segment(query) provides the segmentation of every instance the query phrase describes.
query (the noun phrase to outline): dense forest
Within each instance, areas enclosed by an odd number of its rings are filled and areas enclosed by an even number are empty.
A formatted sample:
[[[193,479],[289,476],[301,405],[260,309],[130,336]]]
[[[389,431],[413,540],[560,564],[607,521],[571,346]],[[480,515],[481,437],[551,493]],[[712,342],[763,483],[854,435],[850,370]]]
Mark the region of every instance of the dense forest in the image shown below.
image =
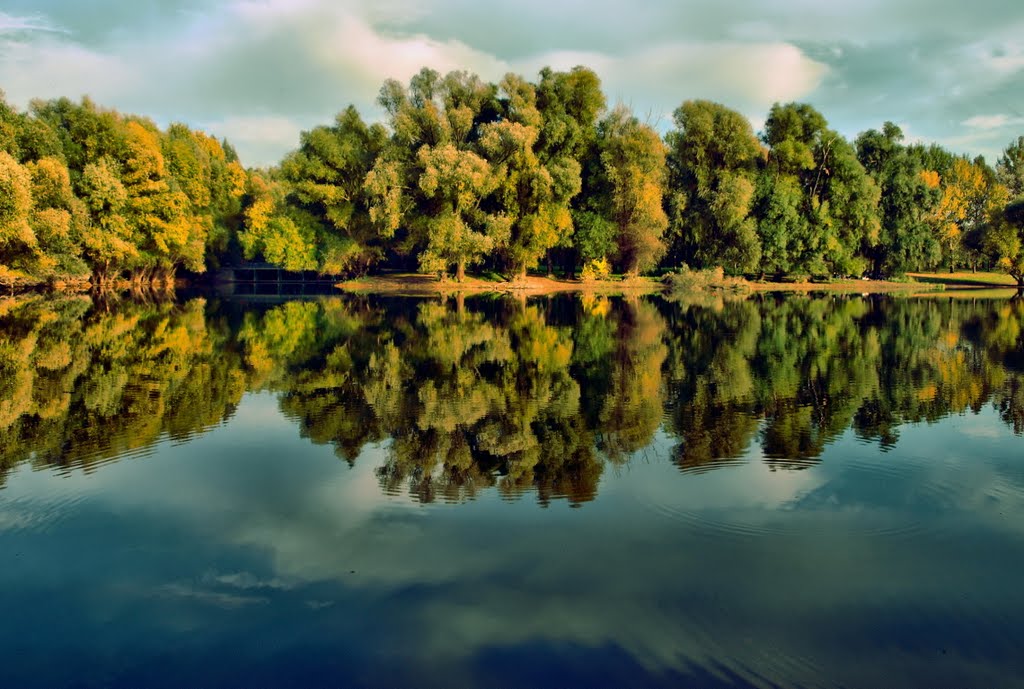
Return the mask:
[[[910,270],[992,268],[1008,272],[1024,287],[1024,135],[1008,145],[994,167],[933,145],[909,144],[892,122],[847,141],[810,104],[774,104],[759,135],[739,112],[706,100],[685,101],[675,112],[673,126],[664,137],[621,105],[609,108],[596,73],[580,66],[567,73],[543,69],[535,83],[510,73],[498,85],[464,72],[441,74],[425,68],[406,85],[390,79],[377,98],[387,122],[368,124],[352,106],[339,113],[333,123],[303,133],[297,148],[271,169],[245,169],[230,145],[178,123],[162,129],[146,118],[101,108],[88,99],[33,101],[23,113],[0,100],[0,285],[11,287],[78,281],[100,286],[123,280],[167,284],[179,270],[197,273],[245,259],[261,260],[295,271],[354,276],[387,267],[462,277],[469,268],[516,276],[539,267],[569,275],[597,276],[720,266],[729,274],[759,277],[899,276]]]

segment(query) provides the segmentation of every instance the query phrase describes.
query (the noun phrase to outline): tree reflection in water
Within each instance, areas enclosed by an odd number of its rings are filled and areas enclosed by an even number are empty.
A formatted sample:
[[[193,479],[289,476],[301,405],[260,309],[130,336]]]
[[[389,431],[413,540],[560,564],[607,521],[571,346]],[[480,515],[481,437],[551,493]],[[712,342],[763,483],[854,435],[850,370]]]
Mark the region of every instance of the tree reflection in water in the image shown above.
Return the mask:
[[[826,447],[849,429],[885,449],[899,441],[900,427],[992,406],[1017,435],[1024,431],[1024,302],[991,300],[774,297],[687,304],[654,299],[564,296],[533,300],[493,297],[428,300],[337,297],[260,307],[196,299],[180,303],[94,303],[87,298],[6,300],[0,304],[0,465],[4,472],[23,462],[83,469],[129,455],[166,437],[181,442],[230,418],[247,390],[277,393],[282,411],[314,443],[332,445],[340,458],[354,464],[367,446],[383,446],[386,457],[376,474],[386,493],[408,492],[419,500],[460,502],[492,488],[511,500],[532,493],[542,505],[559,498],[578,506],[594,498],[605,466],[623,464],[650,446],[660,429],[675,441],[671,459],[682,471],[703,471],[741,461],[755,443],[772,469],[798,469],[818,461]]]

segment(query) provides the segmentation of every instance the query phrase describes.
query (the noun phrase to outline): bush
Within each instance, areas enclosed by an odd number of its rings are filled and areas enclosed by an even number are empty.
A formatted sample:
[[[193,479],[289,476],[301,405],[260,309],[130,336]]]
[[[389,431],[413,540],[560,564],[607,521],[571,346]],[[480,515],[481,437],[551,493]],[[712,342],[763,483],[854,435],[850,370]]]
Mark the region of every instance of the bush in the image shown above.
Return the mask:
[[[609,262],[606,258],[602,258],[589,261],[585,264],[581,273],[581,279],[585,281],[602,280],[608,280],[611,275],[611,266]]]
[[[748,292],[750,288],[745,279],[725,276],[724,271],[721,267],[717,267],[700,270],[692,270],[684,264],[677,271],[666,274],[663,280],[670,292],[676,293],[708,291]]]

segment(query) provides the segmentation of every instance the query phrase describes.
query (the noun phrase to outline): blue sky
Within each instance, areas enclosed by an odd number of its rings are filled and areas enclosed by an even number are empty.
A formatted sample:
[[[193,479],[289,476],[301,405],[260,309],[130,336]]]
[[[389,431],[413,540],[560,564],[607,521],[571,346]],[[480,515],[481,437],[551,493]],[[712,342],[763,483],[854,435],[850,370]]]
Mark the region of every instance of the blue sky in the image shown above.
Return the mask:
[[[1024,133],[1024,3],[1011,0],[858,0],[717,0],[710,2],[591,0],[528,0],[501,4],[459,0],[5,0],[0,5],[0,85],[10,102],[23,108],[31,98],[90,95],[100,104],[150,116],[161,124],[179,120],[232,140],[247,164],[270,164],[296,145],[299,131],[330,120],[337,111],[354,102],[369,120],[381,117],[373,101],[384,78],[406,80],[424,65],[440,70],[467,69],[494,81],[510,70],[532,77],[545,64],[562,70],[582,63],[598,71],[610,102],[623,101],[664,131],[671,123],[671,112],[686,99],[710,98],[742,111],[758,129],[773,101],[810,101],[847,137],[891,119],[902,126],[909,140],[937,141],[957,152],[986,155],[991,163],[1010,140]]]

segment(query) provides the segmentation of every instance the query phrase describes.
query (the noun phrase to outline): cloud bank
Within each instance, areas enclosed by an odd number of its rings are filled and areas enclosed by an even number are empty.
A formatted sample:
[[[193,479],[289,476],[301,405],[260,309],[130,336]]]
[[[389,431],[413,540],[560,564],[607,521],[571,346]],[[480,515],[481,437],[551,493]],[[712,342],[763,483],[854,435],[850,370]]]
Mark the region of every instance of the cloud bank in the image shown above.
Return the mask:
[[[582,63],[598,71],[611,102],[626,101],[641,115],[667,128],[673,111],[684,99],[710,98],[734,107],[758,123],[774,101],[806,100],[817,106],[847,136],[889,120],[912,123],[920,136],[945,143],[970,140],[976,152],[991,156],[1022,128],[1016,98],[1024,83],[1024,7],[987,0],[971,4],[907,0],[897,5],[868,2],[853,6],[795,0],[767,7],[752,0],[699,3],[650,2],[639,8],[612,1],[549,3],[527,1],[510,8],[454,0],[439,0],[428,5],[407,0],[222,0],[218,3],[99,0],[86,6],[64,0],[14,0],[0,18],[0,84],[13,104],[24,107],[31,98],[89,95],[104,105],[151,116],[159,122],[184,121],[230,139],[248,164],[270,164],[298,142],[298,131],[326,121],[351,102],[372,120],[381,116],[373,101],[386,78],[406,80],[425,65],[443,72],[463,68],[495,81],[510,70],[532,77],[545,64],[562,70]]]

